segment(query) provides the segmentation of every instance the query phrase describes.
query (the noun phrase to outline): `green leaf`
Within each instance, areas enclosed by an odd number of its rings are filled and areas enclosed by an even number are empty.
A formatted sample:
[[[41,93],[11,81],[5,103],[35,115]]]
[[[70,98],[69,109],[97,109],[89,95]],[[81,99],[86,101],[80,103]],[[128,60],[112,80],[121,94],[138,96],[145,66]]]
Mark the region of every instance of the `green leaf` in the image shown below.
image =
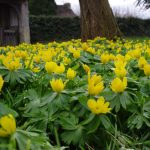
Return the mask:
[[[131,103],[132,99],[129,94],[125,91],[126,92],[120,93],[119,93],[112,95],[111,103],[110,104],[112,109],[115,108],[115,111],[118,112],[119,111],[121,106],[122,106],[125,110],[130,103]]]
[[[133,103],[131,103],[127,108],[128,111],[132,113],[137,113],[135,114],[139,113],[139,111],[137,105]]]
[[[36,93],[38,92],[34,89],[29,89],[27,93],[27,98],[31,99],[29,100],[34,100],[39,99],[39,95],[40,97],[39,93]]]
[[[91,113],[88,118],[80,123],[80,125],[84,125],[88,124],[94,119],[95,115]]]
[[[149,113],[150,116],[150,100],[148,100],[144,103],[143,107],[143,111],[145,111]]]
[[[19,116],[18,115],[18,113],[14,110],[10,108],[9,108],[5,105],[1,103],[0,104],[0,117],[8,114],[11,114],[15,117]]]
[[[48,143],[48,138],[41,132],[30,132],[17,129],[18,130],[14,133],[13,138],[16,140],[18,149],[21,150],[36,150],[34,149],[39,150],[47,150],[51,149],[51,146],[49,142]]]
[[[32,74],[32,72],[30,71],[28,71],[24,69],[21,69],[13,71],[8,71],[4,79],[5,79],[6,82],[9,82],[11,87],[14,87],[17,83],[24,84],[25,81],[27,81],[27,79],[31,80]]]
[[[115,99],[113,98],[117,95],[113,93],[115,92],[112,92],[109,88],[105,88],[103,92],[102,90],[101,96],[104,96],[107,101],[112,101],[110,100]]]
[[[27,123],[30,129],[36,129],[34,128],[41,130],[41,131],[45,131],[46,132],[48,121],[48,112],[46,110],[42,109],[39,110],[37,107],[37,109],[33,111],[28,113],[24,113],[23,116],[27,118],[26,124]]]
[[[79,120],[75,115],[71,114],[71,115],[67,117],[62,117],[64,116],[60,117],[60,123],[63,128],[63,129],[68,130],[73,130],[77,129],[77,127]]]
[[[145,78],[141,79],[141,87],[140,91],[148,96],[150,96],[150,80],[148,78]]]
[[[129,105],[131,102],[131,98],[127,92],[126,91],[124,92],[120,95],[120,101],[121,105],[125,110],[128,104]]]
[[[100,118],[101,122],[106,129],[110,129],[111,128],[111,124],[112,124],[108,117],[105,115],[100,115]]]
[[[87,100],[88,102],[87,96],[83,95],[82,94],[79,98],[79,102],[86,108],[88,108],[87,105]]]
[[[120,101],[120,95],[118,94],[113,94],[116,96],[112,96],[113,98],[110,103],[110,105],[112,109],[115,108],[115,111],[118,112],[119,111],[121,106]]]
[[[91,123],[87,125],[86,127],[85,125],[87,132],[87,134],[90,134],[95,132],[99,127],[101,121],[99,116],[95,116],[95,118],[91,121],[93,122],[89,122]]]
[[[143,119],[141,115],[133,115],[129,118],[128,123],[130,128],[137,127],[135,128],[140,129],[142,127],[143,123]]]
[[[54,99],[53,103],[51,104],[53,104],[59,108],[61,109],[66,108],[67,105],[69,104],[70,96],[66,94],[60,93],[58,94],[56,95],[58,96],[53,95],[55,96]]]
[[[84,140],[84,136],[83,129],[85,129],[81,126],[77,126],[79,127],[75,130],[71,131],[66,131],[61,134],[61,137],[63,141],[69,145],[71,143],[73,143],[75,146],[75,144],[79,144],[82,145]]]
[[[83,63],[89,64],[90,62],[88,59],[83,56],[81,56],[80,59]]]

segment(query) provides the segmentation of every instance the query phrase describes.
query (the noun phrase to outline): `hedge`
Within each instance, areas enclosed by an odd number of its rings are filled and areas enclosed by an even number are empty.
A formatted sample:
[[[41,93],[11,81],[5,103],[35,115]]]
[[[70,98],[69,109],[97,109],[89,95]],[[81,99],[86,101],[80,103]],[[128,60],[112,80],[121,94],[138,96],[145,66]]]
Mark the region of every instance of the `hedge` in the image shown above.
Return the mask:
[[[63,17],[47,16],[30,16],[30,23],[31,41],[32,43],[37,42],[45,42],[57,40],[57,41],[61,40],[62,41],[71,39],[75,39],[80,38],[81,33],[80,24],[80,18],[76,17],[72,18],[73,17],[67,17],[61,18]],[[150,37],[150,19],[146,20],[143,20],[135,18],[117,18],[117,21],[120,28],[124,36],[146,36]]]
[[[77,17],[73,18],[71,17],[67,18],[69,17],[62,18],[62,17],[42,16],[30,16],[30,23],[31,41],[34,42],[42,42],[46,41],[63,40],[68,40],[74,38],[74,39],[79,38],[80,38],[80,32],[81,34],[80,27],[80,19]]]
[[[29,0],[29,11],[30,15],[55,15],[56,13],[57,6],[55,2],[55,0]]]
[[[150,19],[142,20],[143,19],[133,18],[117,18],[117,21],[120,29],[125,36],[145,36],[150,37]]]

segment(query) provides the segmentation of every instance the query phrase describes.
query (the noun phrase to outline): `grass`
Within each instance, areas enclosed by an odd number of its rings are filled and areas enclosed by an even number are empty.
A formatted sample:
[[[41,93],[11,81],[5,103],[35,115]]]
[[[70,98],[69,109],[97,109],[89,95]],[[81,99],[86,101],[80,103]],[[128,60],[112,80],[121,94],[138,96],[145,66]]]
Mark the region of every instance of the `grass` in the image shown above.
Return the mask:
[[[130,40],[137,41],[137,40],[141,42],[143,42],[145,40],[150,40],[150,37],[144,36],[146,37],[140,37],[134,36],[136,37],[132,36],[134,37],[124,37],[125,39]]]

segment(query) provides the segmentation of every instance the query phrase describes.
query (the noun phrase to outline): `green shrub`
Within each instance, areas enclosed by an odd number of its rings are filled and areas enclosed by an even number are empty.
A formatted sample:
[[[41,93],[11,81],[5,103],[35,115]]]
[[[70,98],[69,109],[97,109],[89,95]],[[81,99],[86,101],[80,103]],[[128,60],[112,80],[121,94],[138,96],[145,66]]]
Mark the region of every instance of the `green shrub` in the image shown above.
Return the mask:
[[[150,36],[150,27],[149,29],[150,23],[150,19],[144,20],[136,18],[117,18],[118,26],[119,24],[120,29],[125,36]]]
[[[56,13],[56,6],[57,8],[55,1],[53,0],[29,0],[29,11],[31,15],[55,15]]]
[[[31,40],[32,42],[43,41],[41,42],[46,41],[63,40],[76,39],[80,37],[80,21],[78,17],[73,18],[69,17],[61,18],[63,17],[61,17],[43,16],[30,16],[30,22]]]
[[[73,17],[75,18],[70,17],[66,17],[50,16],[32,16],[34,15],[30,16],[30,23],[31,37],[31,41],[32,43],[37,42],[45,42],[57,40],[57,41],[62,40],[77,39],[81,37],[80,18],[78,17]],[[124,36],[146,36],[150,37],[150,27],[149,29],[150,23],[150,19],[146,20],[143,20],[135,18],[117,18],[117,21],[120,28]]]

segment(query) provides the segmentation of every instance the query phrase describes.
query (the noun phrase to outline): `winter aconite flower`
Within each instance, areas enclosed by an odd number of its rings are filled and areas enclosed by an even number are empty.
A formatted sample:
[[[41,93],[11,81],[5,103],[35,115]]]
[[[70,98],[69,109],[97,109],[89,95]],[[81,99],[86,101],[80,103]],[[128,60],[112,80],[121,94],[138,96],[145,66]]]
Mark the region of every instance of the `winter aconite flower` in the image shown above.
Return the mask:
[[[16,130],[16,123],[14,117],[10,114],[7,115],[0,118],[0,137],[6,137],[12,135]]]
[[[41,57],[38,55],[33,57],[34,62],[35,62],[39,64],[41,61]]]
[[[55,73],[59,74],[64,73],[65,69],[65,66],[62,64],[59,65],[61,66],[57,66],[55,72]]]
[[[3,86],[4,82],[4,81],[1,75],[0,78],[0,92]]]
[[[77,51],[73,52],[73,57],[77,59],[78,58],[80,58],[80,51],[75,50]]]
[[[97,76],[95,73],[91,78],[89,75],[88,80],[88,93],[91,95],[97,95],[104,89],[104,85],[102,79],[102,77],[101,76]]]
[[[55,79],[57,80],[54,79],[53,78],[51,82],[50,80],[50,84],[53,90],[54,91],[59,93],[60,92],[64,90],[65,85],[62,80],[63,79]]]
[[[69,68],[67,72],[67,77],[68,79],[72,79],[76,76],[76,72],[70,68]]]
[[[144,72],[146,76],[150,76],[150,64],[146,64],[144,67]]]
[[[71,59],[66,57],[63,58],[63,62],[66,66],[67,65],[71,62]]]
[[[121,79],[117,77],[117,78],[114,79],[111,83],[111,87],[112,91],[116,92],[114,93],[119,93],[124,91],[126,89],[127,85],[127,79],[125,76],[121,81]]]
[[[117,77],[122,78],[126,76],[127,72],[125,68],[123,67],[119,68],[115,68],[115,70],[114,71]]]
[[[135,49],[137,50],[132,50],[132,54],[131,54],[133,58],[140,58],[141,54],[141,50],[139,49]]]
[[[36,73],[40,72],[40,68],[36,67],[30,69],[35,73]]]
[[[87,103],[87,104],[89,108],[92,112],[92,113],[97,114],[105,114],[110,112],[111,108],[109,108],[109,104],[110,106],[109,102],[105,102],[105,101],[104,97],[99,97],[97,101],[93,100],[95,99],[89,99]]]
[[[115,67],[118,68],[125,68],[126,64],[127,63],[121,60],[118,61],[118,60],[114,62]]]
[[[95,54],[96,52],[94,48],[90,47],[86,50],[86,51],[92,54]]]
[[[105,64],[110,61],[110,55],[108,54],[102,54],[101,57],[101,61],[104,65]]]
[[[22,64],[21,66],[20,59],[17,58],[13,59],[9,59],[5,58],[3,61],[4,66],[9,70],[12,71],[19,70],[17,69],[21,68]]]
[[[140,57],[139,61],[138,62],[138,67],[141,69],[145,68],[144,67],[147,63],[147,62],[144,57]]]
[[[46,62],[45,67],[45,69],[49,75],[50,74],[52,73],[56,70],[57,64],[55,62]]]
[[[90,67],[88,65],[84,64],[82,66],[86,73],[90,72]]]

